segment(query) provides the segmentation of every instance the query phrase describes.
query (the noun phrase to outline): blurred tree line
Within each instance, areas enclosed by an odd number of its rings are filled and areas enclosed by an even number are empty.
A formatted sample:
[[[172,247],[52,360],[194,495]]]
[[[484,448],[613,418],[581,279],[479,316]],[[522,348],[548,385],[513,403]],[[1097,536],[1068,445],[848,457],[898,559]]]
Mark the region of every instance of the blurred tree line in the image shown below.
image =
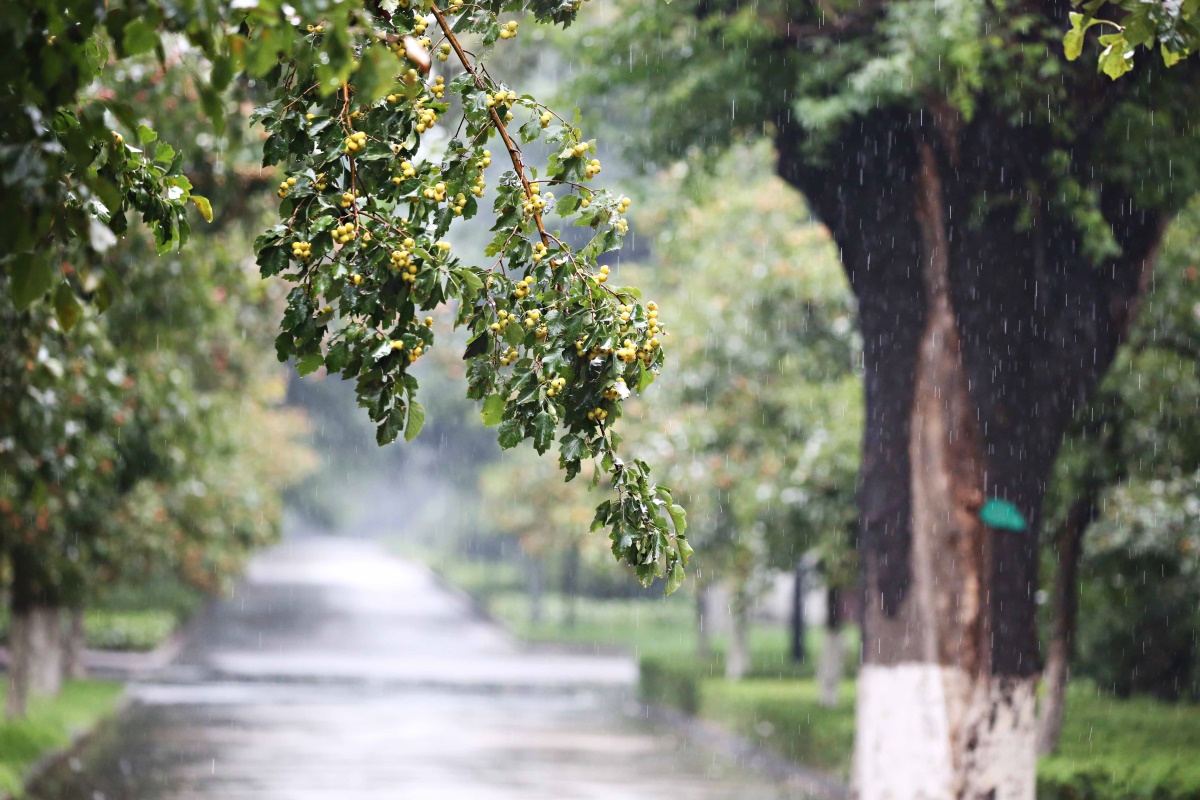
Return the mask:
[[[62,679],[82,674],[83,610],[128,586],[166,577],[211,594],[237,574],[248,554],[277,537],[282,513],[281,490],[315,465],[304,441],[307,427],[301,412],[284,407],[285,377],[273,358],[274,319],[280,300],[277,287],[262,283],[247,256],[266,207],[254,192],[267,184],[257,165],[257,141],[240,130],[220,143],[194,123],[198,89],[185,62],[166,70],[149,58],[120,64],[95,91],[115,102],[135,103],[188,157],[180,165],[198,191],[218,202],[222,213],[183,251],[160,256],[149,234],[135,233],[119,241],[103,228],[93,232],[94,253],[85,264],[62,263],[61,302],[16,308],[9,274],[0,276],[0,572],[10,608],[8,628],[9,715],[22,716],[29,692],[55,694]],[[176,153],[147,130],[139,146],[169,161]],[[91,301],[81,305],[71,299],[76,292]]]

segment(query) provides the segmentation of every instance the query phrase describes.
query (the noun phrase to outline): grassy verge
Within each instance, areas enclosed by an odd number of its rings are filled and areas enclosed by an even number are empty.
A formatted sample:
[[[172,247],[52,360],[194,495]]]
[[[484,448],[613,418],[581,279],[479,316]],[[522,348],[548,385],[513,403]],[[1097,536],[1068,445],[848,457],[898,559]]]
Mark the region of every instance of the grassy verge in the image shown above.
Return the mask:
[[[50,699],[36,699],[31,702],[27,719],[12,721],[0,719],[0,794],[7,793],[17,795],[22,791],[24,774],[44,755],[69,745],[74,736],[90,729],[115,709],[123,688],[117,683],[93,681],[77,681],[66,684],[60,696]],[[0,706],[6,701],[7,688],[0,685]]]
[[[1093,686],[1081,682],[1069,690],[1063,735],[1059,752],[1038,762],[1038,800],[1200,800],[1200,705],[1168,705],[1144,699],[1122,701],[1096,691]],[[794,761],[845,778],[849,772],[853,746],[854,718],[854,685],[847,681],[837,708],[824,708],[818,703],[816,683],[808,678],[752,679],[733,684],[725,681],[708,665],[649,657],[641,660],[641,694],[646,701],[665,704],[712,721]]]

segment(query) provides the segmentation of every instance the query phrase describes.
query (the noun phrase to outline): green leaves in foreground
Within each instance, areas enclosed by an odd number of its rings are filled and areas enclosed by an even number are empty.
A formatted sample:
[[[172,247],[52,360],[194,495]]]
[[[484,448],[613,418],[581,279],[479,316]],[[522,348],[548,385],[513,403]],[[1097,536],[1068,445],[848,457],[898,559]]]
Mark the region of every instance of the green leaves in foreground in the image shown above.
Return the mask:
[[[1112,0],[1073,0],[1073,4],[1082,7],[1083,11],[1069,13],[1071,28],[1064,34],[1063,43],[1067,60],[1075,60],[1082,54],[1087,31],[1094,26],[1105,26],[1109,32],[1097,37],[1102,48],[1097,60],[1097,69],[1115,80],[1133,69],[1133,58],[1138,47],[1152,48],[1157,42],[1164,62],[1169,68],[1200,49],[1200,28],[1195,21],[1200,1],[1117,3]],[[1122,11],[1115,20],[1098,16],[1104,9],[1118,6]]]
[[[416,437],[425,421],[412,368],[435,344],[435,310],[450,308],[454,326],[467,328],[467,395],[482,402],[481,418],[506,449],[530,440],[539,454],[556,446],[568,481],[580,473],[584,459],[595,461],[594,486],[606,475],[617,496],[599,506],[596,527],[609,527],[614,556],[632,566],[645,584],[664,577],[668,593],[679,587],[691,549],[684,538],[684,513],[665,488],[652,484],[646,463],[620,459],[614,426],[627,398],[648,386],[663,363],[660,338],[667,334],[655,302],[643,303],[637,289],[609,287],[609,269],[596,259],[622,244],[630,200],[588,186],[602,166],[581,130],[534,99],[497,82],[459,45],[457,35],[502,31],[495,13],[476,5],[451,7],[452,18],[434,5],[412,4],[376,18],[354,50],[372,69],[329,93],[317,68],[289,65],[272,100],[255,113],[266,130],[265,163],[281,166],[279,222],[256,241],[262,275],[279,275],[293,283],[276,346],[279,359],[293,359],[302,373],[323,367],[355,381],[358,400],[376,425],[379,444]],[[495,190],[493,238],[484,266],[461,261],[446,236],[456,222],[478,214],[492,160],[507,168]],[[573,251],[546,224],[551,213],[591,232],[585,245]],[[540,141],[551,154],[542,173],[526,166],[517,142]],[[537,17],[567,23],[576,9],[533,1],[527,8]],[[427,74],[429,53],[459,62],[458,77]],[[317,24],[295,32],[317,54],[331,44]],[[440,145],[422,147],[422,138],[438,125],[453,136]],[[441,117],[452,108],[447,94],[457,96],[463,117],[446,126]],[[511,39],[519,25],[513,20],[502,27]]]

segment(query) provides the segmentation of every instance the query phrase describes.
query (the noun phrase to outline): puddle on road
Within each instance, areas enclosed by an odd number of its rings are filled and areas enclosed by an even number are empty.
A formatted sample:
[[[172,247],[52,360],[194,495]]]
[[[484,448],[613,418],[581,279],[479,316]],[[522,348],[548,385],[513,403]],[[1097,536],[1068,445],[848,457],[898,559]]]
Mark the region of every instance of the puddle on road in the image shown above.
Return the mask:
[[[34,800],[307,800],[316,798],[344,800],[695,800],[782,800],[799,796],[743,771],[724,758],[634,718],[618,694],[608,691],[480,693],[285,684],[213,683],[133,687],[134,702],[126,714],[88,747],[83,756],[34,789]]]

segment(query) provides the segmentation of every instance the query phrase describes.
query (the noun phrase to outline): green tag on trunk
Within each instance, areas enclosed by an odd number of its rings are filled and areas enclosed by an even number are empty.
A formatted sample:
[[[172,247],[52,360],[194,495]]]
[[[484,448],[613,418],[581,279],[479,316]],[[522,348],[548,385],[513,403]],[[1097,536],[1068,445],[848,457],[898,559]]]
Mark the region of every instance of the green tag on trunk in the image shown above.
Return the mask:
[[[992,498],[987,501],[979,512],[979,518],[984,524],[997,529],[1019,532],[1026,530],[1027,523],[1024,517],[1014,504],[1009,501],[997,498]]]

